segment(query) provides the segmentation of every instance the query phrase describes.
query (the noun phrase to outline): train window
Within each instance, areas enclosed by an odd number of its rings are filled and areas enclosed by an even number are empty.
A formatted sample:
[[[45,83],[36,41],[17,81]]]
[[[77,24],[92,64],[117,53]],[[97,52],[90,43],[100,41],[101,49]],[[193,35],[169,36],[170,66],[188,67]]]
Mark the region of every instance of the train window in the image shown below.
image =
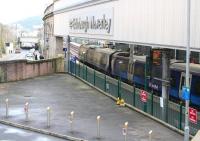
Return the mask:
[[[122,72],[126,72],[128,68],[126,67],[128,67],[127,64],[128,63],[122,63],[124,64],[120,64],[120,71]]]
[[[155,78],[162,78],[162,67],[158,66],[153,66],[152,69],[152,77]]]
[[[198,95],[200,96],[200,80],[197,80],[195,83],[194,89],[195,91],[195,93],[193,94]]]
[[[134,45],[134,55],[145,55],[150,56],[151,47],[149,46],[138,45]]]
[[[137,64],[136,62],[134,69],[134,75],[136,76],[143,77],[144,79],[145,75],[145,69],[143,64]]]
[[[162,54],[160,50],[153,50],[153,54],[152,52],[153,58],[153,65],[161,65],[161,60],[162,62],[161,58]]]
[[[176,88],[177,87],[176,82],[176,76],[172,76],[171,81],[170,79],[170,83],[171,87]]]

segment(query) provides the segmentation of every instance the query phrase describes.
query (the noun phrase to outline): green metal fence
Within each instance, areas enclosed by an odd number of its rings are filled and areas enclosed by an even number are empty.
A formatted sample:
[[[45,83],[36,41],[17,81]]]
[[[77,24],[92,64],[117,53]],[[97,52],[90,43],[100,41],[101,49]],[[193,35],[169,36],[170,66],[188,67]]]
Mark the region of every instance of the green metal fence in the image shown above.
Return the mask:
[[[142,102],[140,96],[140,94],[141,90],[133,86],[132,86],[120,81],[120,79],[116,79],[104,74],[89,67],[81,63],[70,62],[70,68],[68,69],[71,74],[81,78],[85,80],[89,83],[113,96],[117,98],[121,98],[125,100],[125,102],[161,120],[163,120],[162,113],[162,109],[160,105],[160,97],[156,96],[149,92],[147,95],[147,102]],[[181,130],[184,130],[185,114],[185,108],[182,103],[178,104],[170,101],[168,102],[167,115],[166,122],[171,125]],[[197,133],[197,132],[200,128],[200,118],[198,118],[198,122],[196,123],[190,123],[190,134],[193,135]],[[198,113],[198,117],[200,117],[200,113]]]

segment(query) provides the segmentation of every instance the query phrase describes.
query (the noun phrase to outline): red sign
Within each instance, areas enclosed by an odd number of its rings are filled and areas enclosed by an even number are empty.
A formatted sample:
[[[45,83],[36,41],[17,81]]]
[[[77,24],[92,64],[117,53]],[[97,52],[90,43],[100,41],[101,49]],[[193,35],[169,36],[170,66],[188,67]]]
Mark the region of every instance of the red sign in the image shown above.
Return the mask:
[[[147,92],[143,90],[141,90],[140,93],[140,98],[142,102],[147,102]]]
[[[189,108],[189,118],[190,122],[197,124],[197,110],[193,108]]]

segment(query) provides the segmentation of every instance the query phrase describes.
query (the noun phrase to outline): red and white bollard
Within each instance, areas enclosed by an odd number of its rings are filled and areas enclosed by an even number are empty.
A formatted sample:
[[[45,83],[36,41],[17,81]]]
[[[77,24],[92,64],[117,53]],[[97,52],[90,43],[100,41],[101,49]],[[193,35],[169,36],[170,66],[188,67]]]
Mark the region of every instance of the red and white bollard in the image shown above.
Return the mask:
[[[26,121],[29,121],[29,103],[27,101],[24,106],[25,118]]]
[[[7,99],[5,100],[6,108],[6,118],[8,118],[9,114],[9,100]]]

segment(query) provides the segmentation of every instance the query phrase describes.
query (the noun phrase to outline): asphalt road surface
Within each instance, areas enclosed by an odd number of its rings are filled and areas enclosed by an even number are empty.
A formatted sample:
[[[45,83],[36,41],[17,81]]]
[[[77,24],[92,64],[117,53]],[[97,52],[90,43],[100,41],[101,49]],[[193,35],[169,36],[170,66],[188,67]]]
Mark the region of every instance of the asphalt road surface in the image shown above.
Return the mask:
[[[53,137],[33,132],[20,129],[8,126],[7,126],[0,124],[0,141],[68,141],[63,139]]]
[[[0,118],[12,122],[36,128],[42,129],[61,134],[85,139],[91,141],[123,141],[124,137],[122,133],[122,129],[124,122],[128,121],[129,123],[127,141],[148,141],[148,134],[151,129],[153,132],[152,137],[152,141],[183,141],[183,136],[173,131],[143,115],[136,112],[128,108],[118,106],[115,101],[114,101],[70,75],[64,74],[55,74],[50,76],[39,77],[11,83],[5,83],[0,85]],[[30,102],[30,122],[25,122],[24,107],[25,102]],[[101,123],[100,127],[101,133],[101,138],[97,140],[97,128],[96,119],[97,115],[101,115]],[[47,117],[46,109],[49,105],[51,108],[51,127],[47,129],[46,115]],[[5,119],[5,99],[9,98],[9,117]],[[73,133],[71,131],[69,117],[70,111],[74,111]]]

